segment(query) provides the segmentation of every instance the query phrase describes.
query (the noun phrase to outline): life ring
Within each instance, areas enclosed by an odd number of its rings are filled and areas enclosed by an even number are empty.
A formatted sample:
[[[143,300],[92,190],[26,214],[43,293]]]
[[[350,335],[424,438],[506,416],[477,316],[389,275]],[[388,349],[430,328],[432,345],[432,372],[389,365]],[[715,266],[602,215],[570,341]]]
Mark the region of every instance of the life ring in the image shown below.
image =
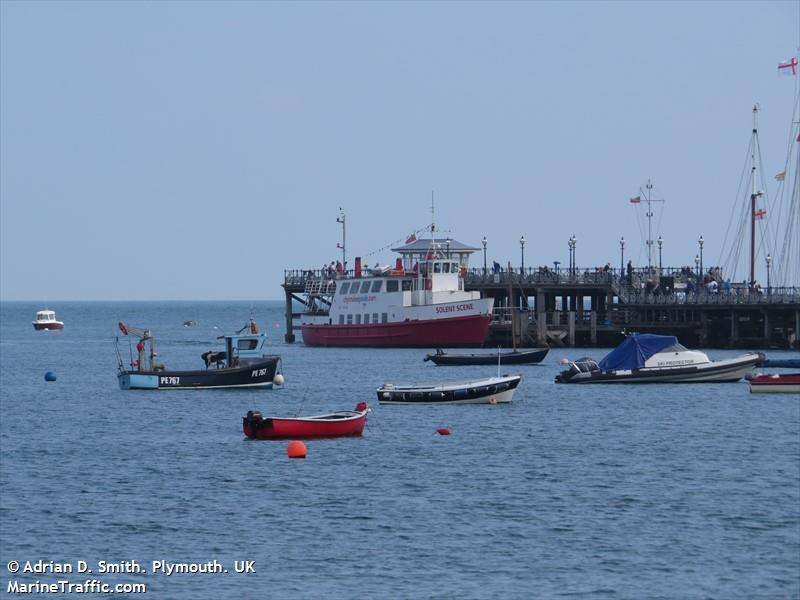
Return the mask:
[[[432,281],[429,277],[427,280],[426,278],[426,282],[425,286],[426,290],[431,290],[432,288]]]

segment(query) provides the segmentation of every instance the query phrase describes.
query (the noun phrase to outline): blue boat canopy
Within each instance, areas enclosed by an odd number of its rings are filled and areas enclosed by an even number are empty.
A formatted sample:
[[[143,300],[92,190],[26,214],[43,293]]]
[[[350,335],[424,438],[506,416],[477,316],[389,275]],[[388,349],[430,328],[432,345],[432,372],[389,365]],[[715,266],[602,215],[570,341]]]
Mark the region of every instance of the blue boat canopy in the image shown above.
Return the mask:
[[[631,370],[643,368],[646,361],[655,354],[673,346],[682,348],[676,336],[666,336],[651,334],[636,334],[628,337],[615,349],[603,358],[598,365],[602,371]]]

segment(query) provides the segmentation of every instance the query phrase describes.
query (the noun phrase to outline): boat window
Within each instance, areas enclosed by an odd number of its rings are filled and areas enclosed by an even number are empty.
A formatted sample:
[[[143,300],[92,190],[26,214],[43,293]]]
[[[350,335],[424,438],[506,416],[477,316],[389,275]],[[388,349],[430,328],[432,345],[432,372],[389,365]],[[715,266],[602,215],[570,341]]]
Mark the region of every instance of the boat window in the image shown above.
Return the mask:
[[[443,263],[442,268],[442,272],[445,273],[449,273],[450,271],[450,263]]]
[[[355,317],[355,323],[357,324],[361,324],[361,318],[362,318],[361,314],[356,314]]]
[[[339,316],[339,324],[342,325],[344,324],[344,316],[345,315],[341,314]]]
[[[353,323],[353,316],[352,314],[348,314],[347,317],[347,324],[349,325]]]
[[[361,285],[360,293],[365,294],[363,293],[368,293],[370,288],[371,282],[369,281],[363,281]]]
[[[382,313],[381,320],[382,323],[387,323],[388,321],[388,313]]]
[[[240,339],[237,343],[237,348],[240,350],[255,350],[258,344],[258,340],[254,339]]]
[[[685,347],[681,344],[677,343],[673,345],[660,351],[661,352],[682,352],[687,351],[687,348]]]
[[[452,263],[451,264],[451,272],[454,273],[458,273],[459,271],[459,267],[458,263],[454,262]]]
[[[364,314],[364,324],[369,324],[369,314]]]
[[[372,283],[371,292],[372,293],[378,293],[381,291],[382,287],[383,280],[376,280]]]
[[[397,292],[399,288],[399,282],[396,280],[388,280],[386,283],[386,291],[389,292]]]
[[[403,281],[402,279],[402,290],[404,291],[408,291],[412,290],[412,280],[408,279],[404,279]]]
[[[441,263],[437,261],[433,263],[433,272],[436,273],[440,273],[441,271],[441,267],[442,267]]]
[[[372,322],[376,324],[378,323],[378,313],[373,313],[372,316]]]
[[[348,282],[344,282],[340,284],[339,294],[347,294],[349,289],[350,283]]]

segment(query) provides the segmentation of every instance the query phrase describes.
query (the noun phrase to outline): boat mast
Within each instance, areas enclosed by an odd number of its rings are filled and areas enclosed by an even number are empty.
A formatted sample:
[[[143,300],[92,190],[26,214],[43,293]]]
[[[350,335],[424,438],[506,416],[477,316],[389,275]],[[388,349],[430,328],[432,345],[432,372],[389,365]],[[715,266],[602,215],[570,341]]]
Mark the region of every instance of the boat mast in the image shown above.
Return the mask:
[[[756,227],[757,211],[757,197],[762,194],[756,191],[757,171],[757,164],[756,160],[758,140],[757,123],[757,115],[759,108],[757,104],[753,106],[753,124],[751,150],[751,215],[750,274],[749,282],[751,286],[755,280]]]
[[[344,273],[348,272],[347,271],[346,254],[346,218],[343,209],[339,206],[340,213],[340,217],[337,218],[337,222],[342,224],[342,242],[337,244],[337,248],[340,248],[342,251],[342,268]]]

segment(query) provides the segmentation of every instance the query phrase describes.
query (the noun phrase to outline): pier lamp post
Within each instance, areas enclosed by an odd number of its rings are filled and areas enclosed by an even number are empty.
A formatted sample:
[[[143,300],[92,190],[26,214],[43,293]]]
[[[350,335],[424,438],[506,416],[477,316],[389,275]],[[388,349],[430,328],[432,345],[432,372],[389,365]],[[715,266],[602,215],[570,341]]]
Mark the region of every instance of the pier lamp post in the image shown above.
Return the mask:
[[[767,278],[767,293],[768,297],[771,296],[771,288],[770,273],[772,258],[769,252],[766,258]]]
[[[622,278],[624,273],[624,252],[625,242],[624,237],[623,235],[620,239],[621,262],[620,263],[620,278]]]
[[[574,276],[575,268],[575,251],[576,239],[574,234],[568,239],[568,244],[570,251],[570,266],[569,268],[570,272],[570,276]]]
[[[448,236],[446,239],[446,249],[447,253],[446,258],[449,259],[450,259],[450,246],[451,240]]]
[[[483,263],[484,261],[483,271],[484,277],[485,277],[487,269],[487,261],[486,254],[487,244],[487,240],[486,236],[483,236],[482,242],[483,248]]]
[[[659,275],[661,274],[662,268],[662,239],[660,235],[657,240],[658,247],[659,251]]]
[[[524,274],[524,252],[525,240],[524,235],[520,237],[521,255],[521,273]]]
[[[699,255],[696,255],[695,258],[696,272],[699,280],[700,269],[699,271],[699,268],[700,260]]]
[[[700,277],[703,278],[703,250],[704,240],[702,235],[698,238],[699,250],[699,259]]]

